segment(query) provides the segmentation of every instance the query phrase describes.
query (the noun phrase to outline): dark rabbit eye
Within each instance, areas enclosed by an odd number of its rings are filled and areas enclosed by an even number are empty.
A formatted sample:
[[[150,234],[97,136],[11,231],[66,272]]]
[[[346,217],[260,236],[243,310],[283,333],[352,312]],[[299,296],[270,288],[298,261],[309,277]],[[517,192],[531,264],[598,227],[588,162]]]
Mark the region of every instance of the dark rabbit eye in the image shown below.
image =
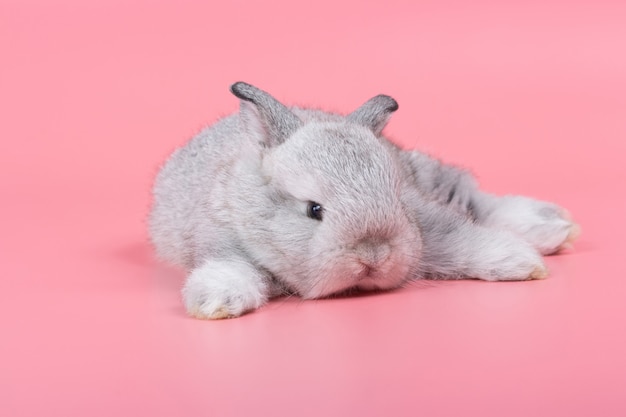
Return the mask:
[[[320,204],[312,201],[311,200],[308,204],[307,211],[307,216],[313,219],[320,221],[322,220],[323,208]]]

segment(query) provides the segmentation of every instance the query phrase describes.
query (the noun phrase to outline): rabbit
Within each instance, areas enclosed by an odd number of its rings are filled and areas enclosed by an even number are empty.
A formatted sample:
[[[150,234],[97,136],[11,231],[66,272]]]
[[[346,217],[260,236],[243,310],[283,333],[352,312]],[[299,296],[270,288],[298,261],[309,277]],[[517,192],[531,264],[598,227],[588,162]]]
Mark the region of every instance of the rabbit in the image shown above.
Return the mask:
[[[565,210],[554,204],[518,196],[496,196],[480,191],[471,173],[416,151],[401,150],[381,133],[399,104],[387,95],[376,95],[347,116],[313,109],[286,106],[264,91],[242,81],[231,85],[230,90],[240,101],[240,110],[205,129],[184,146],[174,151],[156,176],[149,225],[150,236],[159,258],[187,268],[188,274],[181,294],[187,314],[204,320],[236,317],[258,308],[277,296],[291,293],[310,300],[350,291],[389,290],[418,279],[452,279],[473,278],[491,281],[541,279],[548,275],[541,255],[554,253],[569,246],[581,230]]]

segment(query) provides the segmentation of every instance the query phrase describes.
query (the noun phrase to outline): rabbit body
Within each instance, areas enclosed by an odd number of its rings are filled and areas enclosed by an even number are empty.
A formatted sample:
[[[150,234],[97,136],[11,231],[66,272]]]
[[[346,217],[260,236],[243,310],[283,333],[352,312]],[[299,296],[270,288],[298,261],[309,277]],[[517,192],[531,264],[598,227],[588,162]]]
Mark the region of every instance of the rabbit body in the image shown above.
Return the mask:
[[[555,205],[522,197],[498,197],[481,192],[470,174],[418,152],[401,150],[380,134],[398,103],[388,96],[376,96],[347,116],[309,109],[288,108],[268,94],[246,83],[235,83],[230,90],[241,99],[241,112],[220,120],[174,152],[159,172],[154,185],[154,202],[149,222],[151,238],[159,256],[190,271],[182,294],[187,313],[200,318],[230,318],[261,306],[271,297],[287,293],[314,299],[352,289],[369,290],[394,288],[418,278],[474,278],[497,280],[544,278],[547,274],[540,255],[558,251],[576,237],[578,229],[564,210]]]

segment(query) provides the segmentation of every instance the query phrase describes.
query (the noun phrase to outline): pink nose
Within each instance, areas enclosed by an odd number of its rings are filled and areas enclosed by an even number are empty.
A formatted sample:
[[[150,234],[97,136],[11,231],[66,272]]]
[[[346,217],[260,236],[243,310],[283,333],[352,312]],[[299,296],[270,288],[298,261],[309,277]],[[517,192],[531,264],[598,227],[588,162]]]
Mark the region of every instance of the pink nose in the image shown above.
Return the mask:
[[[387,242],[377,242],[366,240],[368,241],[361,242],[356,248],[356,254],[360,263],[367,269],[368,275],[371,270],[375,270],[380,268],[388,259],[391,253],[391,248]]]

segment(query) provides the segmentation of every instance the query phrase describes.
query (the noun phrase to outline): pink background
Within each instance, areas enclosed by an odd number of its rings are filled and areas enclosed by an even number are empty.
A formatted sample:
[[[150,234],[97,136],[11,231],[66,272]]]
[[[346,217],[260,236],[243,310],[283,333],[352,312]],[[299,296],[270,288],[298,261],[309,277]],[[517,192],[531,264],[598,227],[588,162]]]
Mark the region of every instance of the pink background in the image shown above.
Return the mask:
[[[182,0],[158,1],[0,0],[0,416],[248,416],[252,415],[613,416],[626,416],[626,221],[626,3],[605,1],[314,1],[218,2]],[[347,113],[376,93],[392,94],[401,104],[387,132],[405,147],[416,147],[473,169],[486,190],[502,193],[521,193],[558,202],[572,211],[584,231],[574,251],[546,259],[552,276],[541,282],[489,283],[475,281],[420,283],[403,290],[377,295],[322,301],[279,300],[240,319],[210,322],[186,318],[178,296],[184,273],[155,262],[144,231],[152,177],[167,154],[207,123],[238,108],[227,87],[239,79],[256,84],[288,103],[310,104]]]

